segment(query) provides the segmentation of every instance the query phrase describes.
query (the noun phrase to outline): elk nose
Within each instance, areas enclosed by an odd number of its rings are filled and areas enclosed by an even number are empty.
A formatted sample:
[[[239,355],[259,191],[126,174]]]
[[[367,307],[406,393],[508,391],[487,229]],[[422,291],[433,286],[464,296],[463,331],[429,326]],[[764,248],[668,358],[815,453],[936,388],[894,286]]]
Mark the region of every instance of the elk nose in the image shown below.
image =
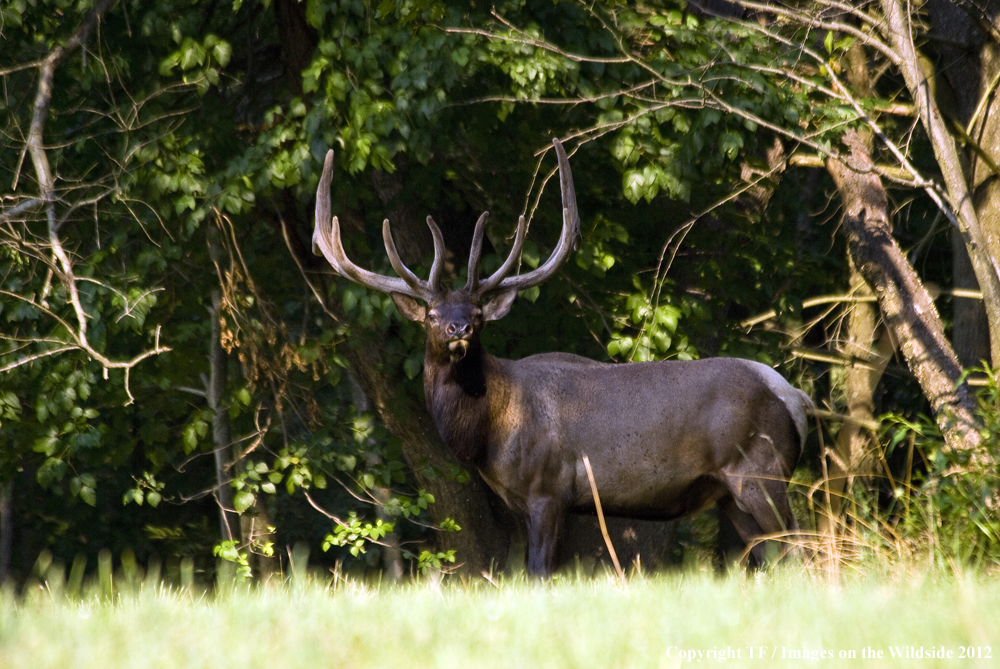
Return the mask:
[[[471,334],[471,325],[468,323],[453,323],[448,324],[445,329],[446,333],[449,337],[464,337]]]

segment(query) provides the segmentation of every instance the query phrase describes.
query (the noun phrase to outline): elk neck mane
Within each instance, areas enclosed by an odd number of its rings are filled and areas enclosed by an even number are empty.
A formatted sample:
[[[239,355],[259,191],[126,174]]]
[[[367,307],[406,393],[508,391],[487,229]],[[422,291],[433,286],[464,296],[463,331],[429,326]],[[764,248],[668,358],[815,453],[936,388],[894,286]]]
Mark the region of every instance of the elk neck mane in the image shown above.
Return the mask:
[[[484,462],[490,437],[496,430],[494,418],[498,401],[502,401],[503,385],[496,358],[490,355],[475,341],[463,358],[455,363],[429,354],[425,360],[424,383],[428,408],[444,441],[457,458],[464,463],[479,466]]]

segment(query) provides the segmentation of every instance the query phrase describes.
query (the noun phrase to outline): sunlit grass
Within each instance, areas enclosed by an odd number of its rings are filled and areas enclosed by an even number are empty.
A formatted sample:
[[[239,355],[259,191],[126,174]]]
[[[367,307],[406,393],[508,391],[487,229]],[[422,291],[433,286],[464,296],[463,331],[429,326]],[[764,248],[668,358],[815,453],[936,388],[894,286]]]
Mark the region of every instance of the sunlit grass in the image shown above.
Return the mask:
[[[903,572],[885,577],[848,579],[836,585],[794,567],[747,575],[737,571],[722,578],[703,572],[631,577],[625,585],[602,575],[588,580],[565,577],[544,584],[517,578],[488,582],[484,580],[372,585],[344,580],[237,589],[217,597],[188,590],[143,586],[104,602],[96,595],[74,602],[40,589],[20,599],[7,594],[0,603],[0,667],[65,668],[270,666],[275,667],[680,667],[682,652],[703,651],[702,664],[719,664],[724,656],[728,667],[812,664],[811,658],[825,652],[828,666],[838,666],[841,652],[868,666],[932,666],[949,661],[891,657],[891,647],[944,648],[956,656],[970,646],[994,659],[973,660],[979,666],[995,666],[1000,648],[1000,583],[996,578]],[[883,653],[882,660],[866,663],[861,656],[869,648]]]

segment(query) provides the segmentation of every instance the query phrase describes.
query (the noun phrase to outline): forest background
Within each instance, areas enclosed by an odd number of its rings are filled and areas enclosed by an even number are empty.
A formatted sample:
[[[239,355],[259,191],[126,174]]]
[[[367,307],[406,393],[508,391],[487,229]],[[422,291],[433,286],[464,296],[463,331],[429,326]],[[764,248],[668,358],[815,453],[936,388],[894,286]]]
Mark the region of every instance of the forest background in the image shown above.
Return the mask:
[[[81,574],[113,556],[124,564],[163,562],[168,579],[211,578],[220,562],[261,578],[278,571],[296,551],[311,550],[310,563],[390,574],[442,569],[474,573],[518,567],[518,527],[476,474],[461,467],[442,445],[424,408],[421,383],[423,332],[398,316],[390,299],[342,280],[311,251],[312,209],[323,155],[336,150],[333,202],[354,260],[388,274],[377,222],[389,217],[405,262],[420,267],[433,251],[423,218],[432,214],[447,238],[451,274],[460,282],[475,219],[490,210],[488,271],[499,265],[521,213],[531,221],[523,261],[529,268],[548,255],[560,223],[550,139],[560,137],[570,153],[583,224],[579,250],[554,279],[523,294],[509,316],[485,330],[486,347],[505,358],[559,350],[617,362],[732,355],[765,361],[812,395],[821,412],[792,483],[793,502],[807,533],[795,540],[838,560],[927,557],[992,569],[1000,560],[997,385],[990,368],[1000,355],[1000,102],[1000,2],[684,2],[253,0],[13,0],[0,9],[0,580],[42,576],[53,560]],[[616,521],[611,528],[621,553],[655,566],[722,552],[713,515],[666,526]],[[579,518],[569,527],[565,559],[603,554],[594,519]]]

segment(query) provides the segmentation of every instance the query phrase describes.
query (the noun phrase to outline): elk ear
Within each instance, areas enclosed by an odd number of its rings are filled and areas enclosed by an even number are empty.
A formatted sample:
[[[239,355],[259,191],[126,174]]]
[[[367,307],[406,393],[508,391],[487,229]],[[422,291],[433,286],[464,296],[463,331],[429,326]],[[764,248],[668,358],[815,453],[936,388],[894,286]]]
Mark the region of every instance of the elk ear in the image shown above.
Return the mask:
[[[503,318],[510,310],[517,295],[517,289],[511,289],[500,293],[493,298],[482,307],[483,316],[485,321],[494,321]]]
[[[391,292],[390,295],[401,314],[410,320],[423,323],[426,317],[426,307],[411,297],[397,292]]]

